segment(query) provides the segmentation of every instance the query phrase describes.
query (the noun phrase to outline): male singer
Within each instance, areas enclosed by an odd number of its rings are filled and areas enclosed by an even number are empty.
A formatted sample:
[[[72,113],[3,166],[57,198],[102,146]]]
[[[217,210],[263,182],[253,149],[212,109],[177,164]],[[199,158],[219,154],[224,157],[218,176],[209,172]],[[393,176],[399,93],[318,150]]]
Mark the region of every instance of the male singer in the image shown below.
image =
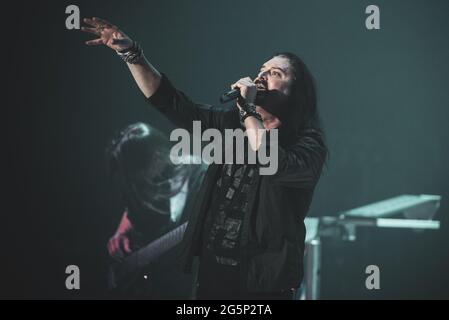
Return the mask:
[[[314,190],[320,177],[327,153],[323,132],[320,127],[315,90],[311,74],[300,58],[290,53],[277,54],[262,65],[256,78],[245,77],[232,84],[230,88],[240,90],[240,95],[235,108],[229,110],[196,104],[172,85],[166,75],[161,73],[146,59],[140,46],[117,27],[99,18],[84,19],[87,26],[81,30],[97,35],[96,39],[87,41],[87,45],[105,45],[115,51],[127,64],[137,84],[149,103],[163,113],[178,126],[188,129],[192,128],[192,121],[201,121],[202,129],[215,128],[220,130],[242,128],[248,133],[248,142],[253,150],[258,151],[262,141],[263,131],[278,130],[279,144],[268,140],[269,148],[278,148],[278,171],[272,175],[259,175],[258,164],[211,164],[207,172],[197,197],[183,242],[184,250],[181,260],[185,271],[190,271],[194,258],[199,258],[197,289],[197,299],[292,299],[302,280],[305,232],[304,219],[311,203]]]

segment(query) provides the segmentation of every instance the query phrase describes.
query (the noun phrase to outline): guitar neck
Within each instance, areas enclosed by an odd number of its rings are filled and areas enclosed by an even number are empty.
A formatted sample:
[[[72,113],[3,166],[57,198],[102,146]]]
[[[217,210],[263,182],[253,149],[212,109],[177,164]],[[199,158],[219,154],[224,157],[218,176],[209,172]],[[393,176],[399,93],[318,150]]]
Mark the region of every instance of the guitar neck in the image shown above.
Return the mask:
[[[188,222],[185,223],[142,248],[132,255],[136,255],[136,257],[131,257],[133,261],[137,262],[138,266],[141,267],[145,266],[149,264],[155,260],[161,255],[165,252],[171,249],[181,242]]]
[[[187,222],[147,245],[124,259],[124,261],[120,263],[112,265],[109,269],[108,278],[108,285],[110,289],[118,288],[116,287],[125,280],[126,283],[126,277],[135,273],[141,268],[147,267],[161,255],[181,242],[188,223]]]

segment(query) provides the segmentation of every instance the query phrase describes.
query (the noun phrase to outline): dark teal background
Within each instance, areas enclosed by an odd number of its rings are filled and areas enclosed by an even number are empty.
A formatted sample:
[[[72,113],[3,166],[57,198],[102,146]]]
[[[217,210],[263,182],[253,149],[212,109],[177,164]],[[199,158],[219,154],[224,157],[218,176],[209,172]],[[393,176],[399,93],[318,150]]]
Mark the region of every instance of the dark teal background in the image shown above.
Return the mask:
[[[259,68],[275,51],[293,51],[302,57],[316,78],[320,110],[330,150],[330,160],[318,186],[310,212],[311,216],[334,215],[338,212],[401,194],[436,194],[444,196],[437,218],[443,223],[441,231],[412,236],[403,233],[378,235],[362,248],[367,263],[380,265],[383,276],[382,291],[361,293],[361,298],[449,298],[448,220],[449,178],[449,109],[449,83],[448,1],[261,1],[60,1],[18,2],[3,13],[5,28],[2,46],[7,73],[3,72],[5,140],[6,187],[2,238],[5,255],[2,263],[0,297],[53,298],[103,298],[106,241],[113,233],[122,212],[105,171],[104,149],[115,132],[132,122],[144,121],[168,131],[169,123],[148,107],[125,66],[109,48],[84,46],[89,35],[65,29],[66,5],[78,4],[82,17],[98,16],[111,21],[141,43],[149,60],[194,100],[216,105],[220,94],[241,77],[254,76]],[[69,264],[78,264],[81,269],[81,291],[71,293],[64,288],[65,268]],[[369,31],[365,28],[365,8],[370,4],[379,5],[381,12],[381,30]],[[354,297],[347,293],[328,289],[328,298]],[[355,279],[364,279],[364,269],[344,270]],[[336,285],[340,272],[328,272],[329,285]],[[332,269],[336,262],[329,258],[325,266]],[[385,251],[389,259],[381,258],[380,251]],[[345,254],[351,255],[351,249],[344,249]]]

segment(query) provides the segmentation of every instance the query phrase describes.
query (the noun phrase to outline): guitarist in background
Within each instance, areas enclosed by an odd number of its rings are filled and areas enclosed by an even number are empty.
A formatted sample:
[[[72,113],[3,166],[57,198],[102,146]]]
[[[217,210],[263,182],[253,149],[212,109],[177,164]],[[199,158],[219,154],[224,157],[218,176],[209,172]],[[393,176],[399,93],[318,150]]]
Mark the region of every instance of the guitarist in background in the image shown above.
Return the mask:
[[[112,143],[108,150],[111,173],[121,193],[125,209],[117,230],[107,243],[109,255],[117,261],[121,261],[133,252],[179,226],[188,220],[191,197],[199,188],[205,170],[203,165],[175,165],[169,160],[170,146],[168,139],[159,131],[145,123],[137,123],[126,127]],[[116,290],[120,296],[136,298],[171,299],[186,299],[190,297],[193,285],[193,277],[185,274],[176,269],[177,265],[176,261],[178,246],[171,250],[162,253],[155,263],[134,275],[129,275],[134,279],[125,286]]]

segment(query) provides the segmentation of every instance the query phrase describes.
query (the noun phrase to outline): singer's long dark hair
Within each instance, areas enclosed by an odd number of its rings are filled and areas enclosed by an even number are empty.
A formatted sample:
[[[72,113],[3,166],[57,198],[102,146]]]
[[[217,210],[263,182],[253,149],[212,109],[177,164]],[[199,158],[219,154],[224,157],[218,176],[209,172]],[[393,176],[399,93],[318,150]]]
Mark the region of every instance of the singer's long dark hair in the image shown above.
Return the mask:
[[[275,57],[282,57],[288,59],[294,78],[293,82],[291,86],[289,100],[288,99],[289,117],[291,120],[290,126],[295,134],[297,135],[306,130],[312,130],[319,135],[323,143],[328,158],[329,155],[327,147],[325,143],[325,136],[317,106],[317,98],[316,87],[314,78],[302,59],[293,53],[289,52],[279,52],[272,56]]]
[[[273,57],[282,57],[288,59],[291,67],[294,78],[290,91],[289,106],[289,111],[291,118],[296,124],[296,130],[300,131],[308,127],[319,129],[321,129],[321,123],[317,107],[317,99],[315,81],[309,70],[301,58],[294,54],[289,52],[282,52],[274,55]]]

